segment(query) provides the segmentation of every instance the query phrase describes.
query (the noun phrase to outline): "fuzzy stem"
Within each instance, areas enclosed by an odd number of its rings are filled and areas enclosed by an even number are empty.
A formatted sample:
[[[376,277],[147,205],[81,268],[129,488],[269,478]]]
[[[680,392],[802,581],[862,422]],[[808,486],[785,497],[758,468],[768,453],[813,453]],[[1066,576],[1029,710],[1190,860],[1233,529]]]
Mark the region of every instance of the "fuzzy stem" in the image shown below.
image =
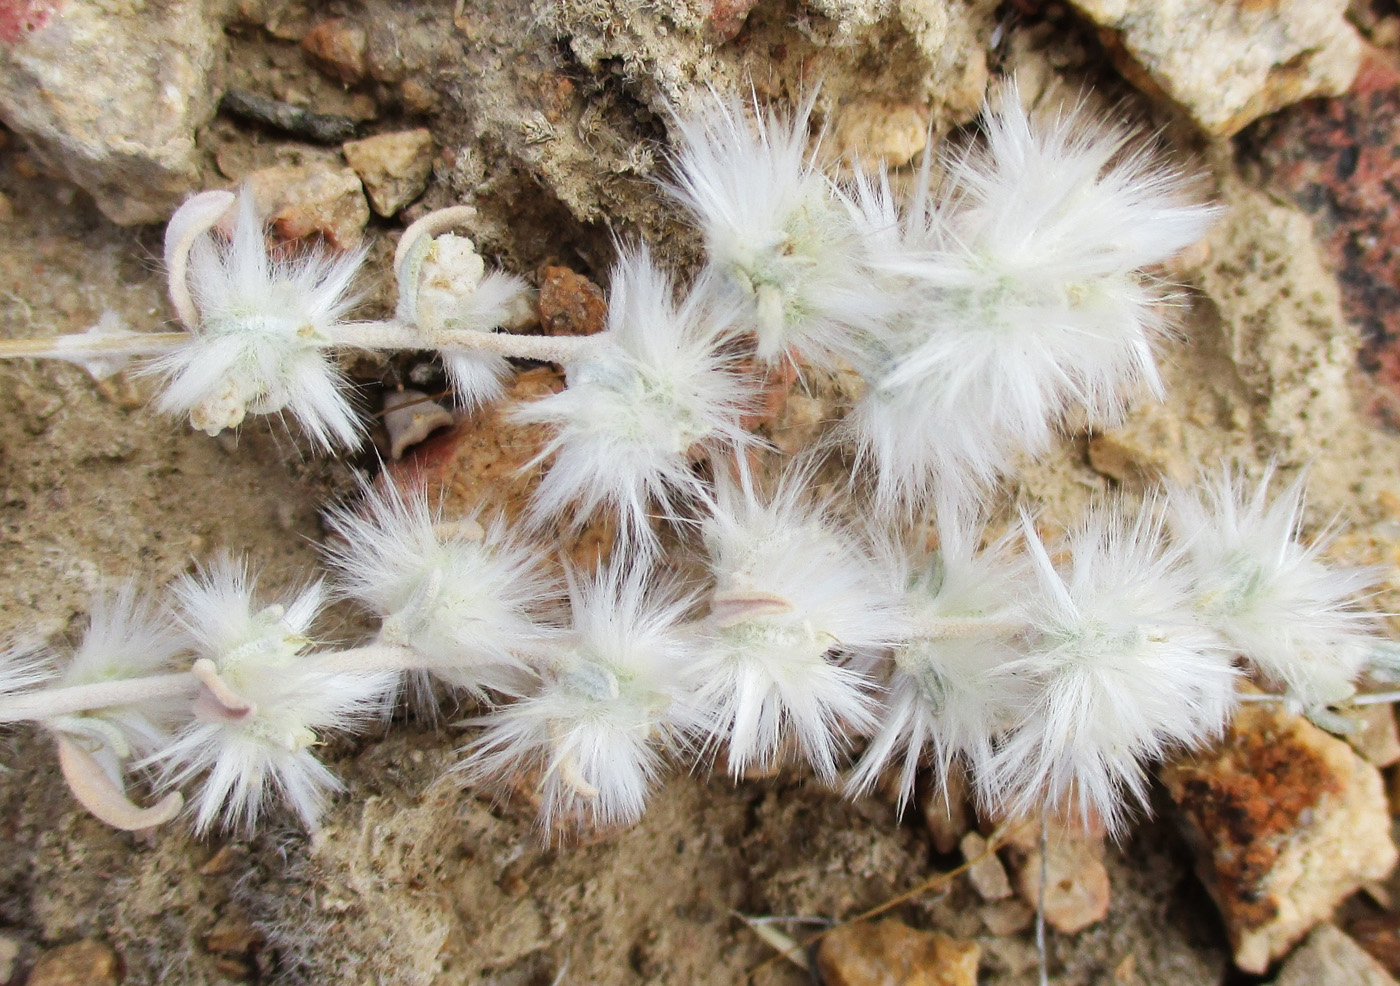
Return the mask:
[[[100,335],[76,333],[43,338],[0,339],[0,358],[39,358],[81,361],[94,356],[145,356],[162,354],[187,344],[191,338],[188,332],[177,332]]]
[[[363,349],[430,350],[445,352],[476,352],[562,364],[577,360],[602,343],[597,336],[530,336],[469,330],[427,333],[402,323],[387,321],[342,324],[335,329],[333,344]],[[193,337],[188,332],[166,332],[108,336],[77,333],[44,338],[0,339],[0,358],[46,358],[81,362],[93,356],[149,356],[162,354],[189,344]]]
[[[920,621],[915,630],[915,636],[927,640],[942,640],[1011,637],[1026,631],[1026,622],[994,616],[969,616],[933,618]]]
[[[1357,707],[1400,702],[1400,689],[1355,695],[1331,704],[1333,707],[1340,708]],[[1288,700],[1288,696],[1269,693],[1238,693],[1235,698],[1242,703],[1281,703]]]
[[[602,343],[598,336],[531,336],[470,330],[442,330],[434,332],[396,321],[343,323],[335,328],[334,344],[363,349],[432,350],[447,353],[475,352],[561,364],[577,360]]]
[[[175,672],[143,677],[121,679],[49,689],[38,689],[21,693],[0,701],[0,722],[39,721],[115,706],[132,704],[157,699],[194,696],[200,684],[191,672]]]
[[[1350,704],[1354,706],[1365,706],[1400,702],[1400,690],[1392,690],[1358,695],[1349,700]]]
[[[158,699],[196,696],[201,686],[200,676],[192,670],[55,688],[31,690],[0,700],[0,723],[48,720],[114,706],[133,704]],[[309,655],[304,660],[316,663],[323,671],[348,674],[387,671],[403,671],[432,668],[436,666],[410,648],[379,644],[339,651],[321,652]]]
[[[321,670],[339,673],[361,673],[391,671],[405,671],[429,669],[435,666],[412,648],[388,644],[374,643],[368,645],[343,651],[315,653],[308,659],[317,662]]]
[[[1035,928],[1039,978],[1040,986],[1049,986],[1048,961],[1048,950],[1046,936],[1046,920],[1045,913],[1048,877],[1048,830],[1047,811],[1042,807],[1040,822],[1038,845],[1040,855]]]

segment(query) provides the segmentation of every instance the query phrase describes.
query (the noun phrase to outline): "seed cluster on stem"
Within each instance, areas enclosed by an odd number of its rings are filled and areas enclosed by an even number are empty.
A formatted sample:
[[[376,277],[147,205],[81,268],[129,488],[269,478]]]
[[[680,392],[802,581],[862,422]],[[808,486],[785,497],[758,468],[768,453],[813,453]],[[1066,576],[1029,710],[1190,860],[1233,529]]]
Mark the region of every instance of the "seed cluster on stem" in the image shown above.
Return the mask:
[[[525,287],[518,277],[487,270],[460,227],[463,207],[430,214],[403,233],[394,262],[400,297],[390,320],[349,321],[358,255],[270,255],[248,195],[208,191],[172,217],[165,246],[172,304],[188,331],[145,336],[111,328],[0,353],[65,358],[108,370],[114,358],[143,351],[165,386],[157,404],[214,433],[253,414],[287,412],[325,449],[356,444],[362,431],[334,357],[339,348],[435,351],[467,411],[500,397],[514,358],[561,364],[565,389],[508,412],[550,431],[534,465],[548,466],[520,530],[489,516],[444,517],[425,491],[379,484],[330,514],[332,577],[267,605],[243,562],[225,558],[178,582],[163,603],[129,586],[94,604],[87,633],[71,653],[7,651],[0,659],[0,722],[37,721],[55,736],[65,777],[82,803],[110,824],[139,829],[174,818],[191,788],[194,827],[250,827],[277,797],[313,826],[339,783],[315,752],[326,736],[379,720],[404,691],[425,715],[447,689],[481,705],[460,766],[467,783],[538,787],[544,829],[633,823],[669,765],[721,765],[736,778],[795,759],[854,796],[892,776],[902,804],[926,765],[940,782],[965,771],[983,808],[1007,816],[1057,804],[1118,830],[1146,802],[1147,764],[1226,729],[1244,673],[1278,686],[1283,700],[1327,722],[1329,707],[1355,700],[1359,680],[1396,678],[1400,662],[1361,601],[1380,573],[1326,563],[1326,536],[1303,542],[1301,480],[1278,494],[1231,471],[1141,501],[1105,500],[1060,539],[1044,541],[1032,515],[989,535],[989,491],[1016,455],[1045,453],[1068,416],[1112,423],[1137,396],[1161,393],[1152,347],[1166,331],[1167,295],[1149,269],[1200,237],[1215,213],[1125,131],[1075,108],[1032,119],[1009,84],[983,117],[984,140],[924,165],[906,201],[885,174],[834,178],[809,149],[811,99],[788,115],[717,97],[672,121],[679,140],[665,188],[696,226],[708,252],[704,271],[681,285],[640,247],[623,250],[612,274],[606,331],[591,338],[550,338],[502,332]],[[866,387],[829,439],[852,451],[858,475],[841,496],[823,495],[814,482],[823,448],[767,475],[762,441],[746,429],[767,374],[787,362],[808,373],[849,366]],[[604,511],[620,521],[612,556],[591,571],[556,561],[538,532],[563,517],[579,524]],[[355,601],[380,622],[376,639],[350,651],[317,647],[314,626],[329,591]],[[144,809],[126,793],[131,774],[148,776],[160,799]]]

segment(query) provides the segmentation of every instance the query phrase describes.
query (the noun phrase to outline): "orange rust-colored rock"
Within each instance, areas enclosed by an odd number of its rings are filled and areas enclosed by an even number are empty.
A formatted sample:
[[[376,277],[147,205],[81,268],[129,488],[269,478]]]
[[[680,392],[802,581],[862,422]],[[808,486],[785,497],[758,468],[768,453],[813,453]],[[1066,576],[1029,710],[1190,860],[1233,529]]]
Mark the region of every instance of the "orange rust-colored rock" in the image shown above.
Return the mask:
[[[365,29],[345,18],[334,18],[315,25],[302,39],[301,46],[313,65],[350,86],[361,81],[366,77],[366,58],[367,36]]]
[[[1162,769],[1163,780],[1183,816],[1189,838],[1196,848],[1198,870],[1221,910],[1234,947],[1236,964],[1248,972],[1262,972],[1363,883],[1385,877],[1397,861],[1389,830],[1390,821],[1380,773],[1354,753],[1346,743],[1327,734],[1304,719],[1265,705],[1244,705],[1226,738],[1216,749],[1188,757]]]
[[[446,517],[476,516],[485,521],[499,515],[516,528],[546,465],[531,465],[550,439],[550,429],[540,425],[521,425],[510,420],[509,409],[520,401],[538,399],[563,389],[563,375],[548,366],[519,373],[508,385],[506,394],[497,402],[459,419],[455,426],[440,432],[414,447],[401,461],[387,465],[384,476],[398,485],[425,484],[432,503],[441,502]],[[602,515],[574,531],[568,517],[559,518],[555,535],[566,556],[575,564],[587,570],[610,552],[615,532],[611,518]]]
[[[591,335],[605,330],[608,307],[602,290],[588,278],[566,267],[558,266],[545,266],[540,269],[538,305],[540,326],[545,335]]]

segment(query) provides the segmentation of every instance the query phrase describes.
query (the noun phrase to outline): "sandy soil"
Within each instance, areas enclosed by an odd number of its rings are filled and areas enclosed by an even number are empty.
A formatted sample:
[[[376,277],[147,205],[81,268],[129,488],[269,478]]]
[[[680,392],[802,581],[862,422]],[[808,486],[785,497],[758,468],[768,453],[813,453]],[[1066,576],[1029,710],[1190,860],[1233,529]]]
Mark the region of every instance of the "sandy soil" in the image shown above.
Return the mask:
[[[78,808],[59,780],[50,743],[27,728],[0,733],[0,931],[33,951],[91,937],[117,949],[129,984],[291,980],[399,984],[735,984],[772,954],[734,914],[848,918],[954,862],[937,854],[917,810],[901,819],[882,797],[848,803],[795,772],[735,785],[720,777],[672,777],[638,827],[562,848],[542,846],[527,809],[458,786],[448,774],[465,735],[449,711],[436,724],[409,717],[326,751],[348,786],[319,833],[310,836],[279,815],[255,835],[194,838],[179,824],[141,838],[109,831]],[[322,512],[376,468],[373,456],[326,460],[278,421],[257,421],[215,440],[149,410],[150,382],[135,377],[97,385],[77,367],[15,363],[0,369],[0,639],[52,639],[77,631],[92,592],[119,578],[159,585],[224,550],[253,558],[269,593],[297,584],[317,572]],[[1400,522],[1400,444],[1356,415],[1352,376],[1356,334],[1339,316],[1334,279],[1321,265],[1305,218],[1238,180],[1227,148],[1208,149],[1168,129],[1177,152],[1198,161],[1225,210],[1206,258],[1181,271],[1183,335],[1162,353],[1171,398],[1136,412],[1126,432],[1141,438],[1145,460],[1172,470],[1236,459],[1256,473],[1274,456],[1289,468],[1313,462],[1313,527],[1340,512],[1352,526],[1336,553],[1351,560],[1394,562]],[[468,113],[503,120],[510,108],[452,88],[441,62],[424,55],[414,69],[446,95],[429,122],[452,149],[425,199],[437,205],[476,188],[484,246],[524,273],[553,257],[603,281],[611,233],[599,210],[616,209],[619,227],[654,231],[674,258],[693,256],[694,241],[618,168],[628,152],[610,145],[592,161],[570,142],[541,152],[506,142]],[[9,336],[81,331],[110,309],[136,328],[156,328],[172,320],[157,267],[160,230],[112,227],[80,191],[42,172],[17,137],[0,134],[0,187],[14,211],[0,226],[0,332]],[[1085,933],[1051,938],[1056,986],[1106,983],[1196,986],[1227,981],[1225,937],[1169,820],[1144,822],[1109,858],[1114,897],[1107,921]],[[1145,480],[1114,481],[1090,466],[1088,436],[1078,434],[1009,483],[1002,505],[1039,504],[1048,524],[1069,524],[1094,494],[1142,490]],[[998,938],[985,929],[972,890],[961,884],[893,912],[912,923],[983,942],[986,986],[1034,983],[1035,950],[1028,932]],[[597,71],[578,53],[568,56],[581,103],[599,106],[602,131],[639,143],[665,134],[648,107],[665,87],[654,79]],[[232,33],[230,77],[251,78],[275,65],[284,85],[322,96],[334,112],[349,106],[295,55],[295,43],[245,25]],[[205,135],[212,174],[275,160],[285,140],[221,119]],[[379,86],[365,89],[377,102],[376,130],[416,121]],[[777,14],[765,13],[755,32],[812,44]],[[880,79],[854,58],[827,85],[838,94],[851,78]],[[756,981],[802,984],[803,972],[775,962]],[[778,429],[808,427],[814,404],[795,401]],[[327,634],[352,640],[364,625],[345,610]],[[212,933],[243,934],[247,949],[222,952],[209,944]],[[1062,73],[1075,82],[1105,71],[1081,50],[1087,63]],[[950,98],[940,130],[967,118],[964,104]],[[432,8],[418,30],[450,23],[449,11]],[[509,13],[488,4],[476,12],[483,21]],[[386,239],[392,224],[376,220],[369,235]],[[534,78],[558,66],[531,65]],[[586,196],[586,180],[607,173]]]

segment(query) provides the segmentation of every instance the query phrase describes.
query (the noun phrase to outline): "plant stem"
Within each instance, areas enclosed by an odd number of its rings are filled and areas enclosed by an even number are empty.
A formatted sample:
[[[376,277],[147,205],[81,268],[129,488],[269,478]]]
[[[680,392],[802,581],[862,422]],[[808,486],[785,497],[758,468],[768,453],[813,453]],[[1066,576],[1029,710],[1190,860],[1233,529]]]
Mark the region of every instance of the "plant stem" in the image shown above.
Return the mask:
[[[429,670],[434,666],[423,659],[422,655],[408,647],[376,643],[343,651],[325,652],[310,655],[309,660],[316,662],[319,670],[341,673],[363,673],[389,671]]]
[[[1046,919],[1045,914],[1048,874],[1048,831],[1047,810],[1042,806],[1040,820],[1038,846],[1040,854],[1035,929],[1039,977],[1040,986],[1049,986],[1048,961],[1048,950],[1046,936]]]
[[[334,345],[371,350],[431,350],[447,353],[475,352],[561,364],[573,362],[601,343],[596,336],[531,336],[469,330],[425,332],[404,323],[386,321],[380,322],[346,323],[336,327]],[[0,358],[45,358],[80,362],[96,356],[149,356],[162,354],[191,343],[193,335],[183,332],[176,332],[99,335],[76,333],[44,338],[0,339]]]
[[[601,343],[597,336],[531,336],[470,330],[448,330],[429,331],[397,321],[346,323],[335,327],[335,344],[363,349],[430,350],[451,354],[474,352],[563,364],[574,361]]]
[[[996,616],[970,616],[966,617],[947,617],[926,619],[919,622],[915,630],[915,636],[928,640],[944,640],[977,638],[1010,637],[1023,632],[1026,628],[1025,622]]]
[[[1365,706],[1400,702],[1400,691],[1388,691],[1357,695],[1348,701],[1354,706]]]
[[[194,696],[199,686],[197,679],[188,671],[122,679],[24,692],[0,701],[0,722],[43,720],[104,708],[165,698]]]
[[[201,686],[199,678],[192,670],[53,688],[38,688],[0,700],[0,722],[40,721],[106,708],[168,698],[194,697]],[[326,672],[352,674],[387,671],[403,671],[431,667],[415,650],[404,647],[376,644],[353,649],[311,654],[304,659]]]
[[[142,356],[157,355],[180,347],[190,342],[189,332],[175,332],[99,335],[76,333],[43,338],[0,339],[0,358],[42,358],[78,361],[94,356]]]

